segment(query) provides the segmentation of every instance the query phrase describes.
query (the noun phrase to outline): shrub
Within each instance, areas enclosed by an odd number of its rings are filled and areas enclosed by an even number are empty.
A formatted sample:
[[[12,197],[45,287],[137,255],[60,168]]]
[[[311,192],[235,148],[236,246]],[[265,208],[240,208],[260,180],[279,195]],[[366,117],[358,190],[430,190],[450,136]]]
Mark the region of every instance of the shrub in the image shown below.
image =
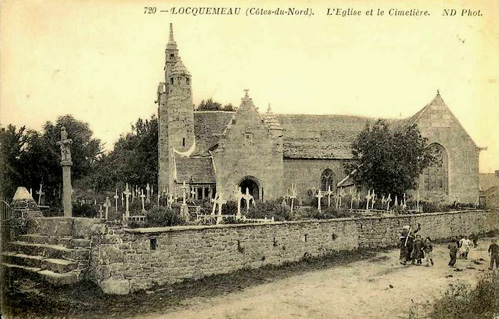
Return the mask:
[[[72,208],[72,213],[74,217],[87,217],[91,218],[95,217],[99,217],[100,214],[99,214],[94,205],[73,203]]]
[[[468,285],[452,285],[442,298],[435,303],[434,308],[429,317],[434,319],[453,318],[459,319],[472,318],[494,318],[499,308],[499,275],[496,273],[492,273],[480,279],[475,289],[471,289]]]
[[[237,213],[237,202],[235,201],[227,201],[227,203],[226,204],[222,206],[222,214],[225,215],[236,215]],[[242,205],[241,209],[242,212],[244,207]],[[218,211],[218,206],[217,208],[217,213]],[[243,205],[244,203],[241,204]]]
[[[247,218],[255,218],[262,219],[264,218],[271,219],[273,216],[275,221],[293,220],[293,217],[288,207],[282,204],[282,200],[276,199],[278,200],[271,200],[263,202],[256,202],[256,205],[250,205],[250,209],[246,215]]]
[[[162,227],[182,225],[186,223],[180,216],[179,211],[163,207],[157,207],[150,210],[146,213],[145,224],[146,227]]]

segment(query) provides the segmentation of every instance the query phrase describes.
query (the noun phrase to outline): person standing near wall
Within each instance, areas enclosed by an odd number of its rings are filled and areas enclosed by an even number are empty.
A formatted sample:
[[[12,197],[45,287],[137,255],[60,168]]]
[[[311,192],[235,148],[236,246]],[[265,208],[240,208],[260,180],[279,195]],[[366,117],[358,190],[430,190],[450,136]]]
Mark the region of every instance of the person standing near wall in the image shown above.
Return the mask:
[[[497,270],[499,263],[499,247],[496,242],[498,241],[495,238],[491,240],[491,244],[489,247],[488,252],[490,256],[490,265],[489,269],[492,270],[493,270],[494,262]]]
[[[448,245],[450,260],[448,264],[450,267],[454,267],[457,258],[458,246],[457,240],[456,238],[452,238],[452,242]]]

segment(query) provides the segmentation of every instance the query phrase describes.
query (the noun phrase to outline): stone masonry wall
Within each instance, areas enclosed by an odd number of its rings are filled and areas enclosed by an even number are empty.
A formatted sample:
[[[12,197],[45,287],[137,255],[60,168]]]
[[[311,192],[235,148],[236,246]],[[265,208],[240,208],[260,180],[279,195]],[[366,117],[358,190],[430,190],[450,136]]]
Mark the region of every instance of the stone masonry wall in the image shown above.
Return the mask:
[[[188,279],[197,279],[210,275],[228,273],[243,268],[257,268],[269,264],[276,265],[300,260],[305,256],[320,256],[332,251],[352,250],[360,248],[368,249],[397,246],[401,226],[422,224],[420,235],[430,236],[434,239],[443,239],[462,234],[483,233],[498,229],[497,212],[474,211],[466,212],[439,213],[383,218],[341,219],[314,221],[286,222],[270,224],[262,224],[202,226],[138,229],[111,229],[93,236],[93,247],[91,259],[91,279],[98,283],[106,293],[124,294],[158,285],[175,283]]]

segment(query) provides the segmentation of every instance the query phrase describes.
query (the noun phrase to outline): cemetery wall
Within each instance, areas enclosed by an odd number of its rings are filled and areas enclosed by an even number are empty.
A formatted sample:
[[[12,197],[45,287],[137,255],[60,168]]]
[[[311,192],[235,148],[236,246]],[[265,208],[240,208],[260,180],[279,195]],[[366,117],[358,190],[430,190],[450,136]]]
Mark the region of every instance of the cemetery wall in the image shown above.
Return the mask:
[[[314,221],[282,222],[271,224],[257,224],[130,229],[102,229],[93,236],[93,246],[91,261],[91,279],[97,282],[106,293],[123,294],[164,284],[169,284],[189,279],[197,279],[211,275],[228,273],[243,268],[257,268],[266,265],[278,265],[288,262],[298,261],[307,256],[320,256],[332,251],[346,251],[360,248],[369,249],[396,246],[398,242],[399,232],[402,226],[421,224],[422,228],[420,232],[422,236],[430,236],[435,239],[445,239],[462,234],[483,233],[498,229],[497,212],[465,212],[439,213],[383,218],[341,219]]]

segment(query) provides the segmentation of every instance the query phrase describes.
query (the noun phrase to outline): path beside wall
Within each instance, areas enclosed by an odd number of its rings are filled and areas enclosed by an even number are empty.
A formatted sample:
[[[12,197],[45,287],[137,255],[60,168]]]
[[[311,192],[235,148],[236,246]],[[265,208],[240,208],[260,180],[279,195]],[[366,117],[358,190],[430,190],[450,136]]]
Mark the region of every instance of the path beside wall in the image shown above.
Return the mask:
[[[422,228],[420,234],[424,237],[429,236],[433,239],[445,239],[463,234],[480,234],[499,229],[498,212],[476,211],[459,212],[438,213],[378,218],[340,219],[313,221],[282,222],[271,224],[259,224],[126,229],[103,228],[93,235],[90,268],[90,276],[106,293],[123,294],[159,285],[175,283],[188,279],[198,279],[210,275],[228,273],[246,267],[255,268],[270,264],[276,265],[300,260],[305,256],[320,256],[332,251],[353,250],[359,248],[379,248],[397,246],[401,226],[410,225],[416,227],[419,222]]]

